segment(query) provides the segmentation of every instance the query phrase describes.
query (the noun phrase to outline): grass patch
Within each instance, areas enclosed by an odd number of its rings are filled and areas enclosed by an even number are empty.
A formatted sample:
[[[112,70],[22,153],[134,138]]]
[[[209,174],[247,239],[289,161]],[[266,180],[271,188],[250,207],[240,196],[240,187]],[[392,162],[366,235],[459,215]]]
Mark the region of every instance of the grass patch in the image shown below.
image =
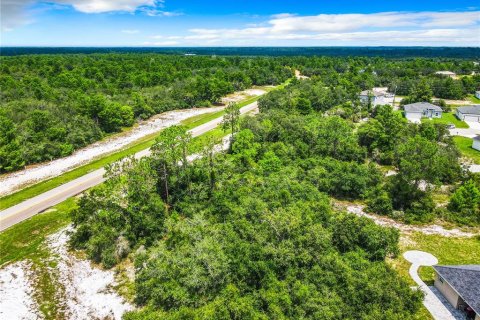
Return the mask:
[[[411,285],[415,287],[416,283],[412,279],[409,274],[410,263],[403,258],[403,253],[410,250],[419,250],[429,252],[438,258],[440,265],[476,264],[480,264],[480,237],[472,238],[461,238],[445,237],[437,235],[426,235],[419,232],[409,234],[403,233],[400,242],[400,255],[395,259],[388,260],[389,264]],[[434,271],[432,267],[421,267],[419,271],[420,278],[429,285],[433,285],[434,275]],[[422,306],[418,313],[415,315],[414,319],[433,319],[431,315],[426,308]]]
[[[70,212],[76,207],[76,198],[70,198],[43,213],[34,216],[3,231],[0,235],[0,262],[0,266],[28,258],[37,261],[48,256],[49,253],[41,246],[48,235],[53,233],[70,224]]]
[[[471,102],[476,104],[480,104],[480,99],[479,99],[472,94],[469,94],[467,97],[467,99],[471,101]]]
[[[204,114],[199,115],[188,118],[189,119],[182,120],[180,124],[184,126],[189,130],[206,123],[217,118],[221,116],[225,113],[224,110],[221,110],[216,112]]]
[[[476,150],[472,148],[473,139],[471,138],[464,137],[458,136],[454,136],[453,139],[456,145],[460,151],[463,156],[471,159],[474,163],[479,164],[480,164],[480,151]]]
[[[9,195],[0,198],[0,209],[4,209],[10,207],[28,199],[50,190],[63,184],[103,167],[108,164],[116,161],[122,158],[133,154],[149,147],[153,144],[157,134],[151,134],[127,146],[127,148],[121,151],[113,153],[95,160],[87,164],[67,172],[61,175],[25,188]]]
[[[469,126],[465,122],[460,120],[452,113],[443,112],[441,118],[431,118],[433,119],[422,118],[421,121],[424,122],[432,121],[434,123],[439,123],[447,125],[449,124],[453,124],[458,128],[469,128]]]
[[[400,250],[401,254],[395,259],[390,261],[393,268],[397,270],[410,284],[415,285],[408,273],[410,267],[410,263],[404,259],[402,255],[405,251],[412,250],[419,250],[429,252],[439,259],[439,265],[477,264],[480,264],[480,237],[466,238],[445,237],[438,235],[428,235],[418,232],[410,234],[402,234],[400,245]],[[421,267],[419,272],[421,279],[430,285],[434,279],[434,272],[432,267]]]

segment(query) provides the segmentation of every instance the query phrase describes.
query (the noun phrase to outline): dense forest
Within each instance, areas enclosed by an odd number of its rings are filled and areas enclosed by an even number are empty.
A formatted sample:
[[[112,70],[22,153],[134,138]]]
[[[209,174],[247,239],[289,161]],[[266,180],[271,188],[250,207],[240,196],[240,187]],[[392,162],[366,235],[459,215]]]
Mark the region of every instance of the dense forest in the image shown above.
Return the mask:
[[[371,220],[335,211],[328,194],[356,196],[376,186],[381,178],[377,169],[363,161],[365,154],[348,123],[339,117],[324,118],[313,115],[293,114],[279,110],[263,111],[259,118],[246,118],[242,123],[227,154],[213,154],[211,144],[204,149],[204,157],[192,163],[184,159],[184,150],[189,148],[189,135],[180,127],[172,127],[159,134],[152,157],[136,160],[110,167],[108,182],[80,199],[79,208],[73,214],[75,229],[72,239],[73,248],[86,250],[89,257],[107,267],[113,266],[129,255],[136,260],[135,302],[144,308],[125,315],[126,319],[410,319],[420,306],[422,294],[413,290],[386,264],[385,258],[398,254],[398,230],[376,226]],[[338,151],[332,143],[337,131],[340,138]]]
[[[14,171],[28,164],[57,158],[152,115],[169,110],[211,105],[228,93],[257,85],[287,83],[258,99],[259,115],[240,116],[238,104],[228,105],[222,126],[226,134],[232,132],[231,143],[227,151],[219,153],[214,139],[201,141],[203,149],[193,162],[186,157],[198,150],[199,145],[183,126],[173,126],[161,131],[151,149],[151,155],[140,159],[129,158],[107,166],[107,181],[83,194],[71,215],[73,226],[70,242],[72,248],[84,251],[90,259],[108,269],[129,260],[134,262],[135,276],[133,292],[137,309],[123,315],[126,320],[173,319],[414,319],[422,304],[422,293],[413,289],[386,261],[399,253],[399,233],[397,229],[378,226],[371,219],[344,212],[341,203],[364,203],[366,211],[410,223],[426,223],[438,219],[462,225],[480,225],[480,174],[474,174],[463,168],[460,153],[445,124],[429,121],[418,124],[407,122],[401,111],[388,105],[373,106],[359,102],[359,91],[385,86],[403,98],[402,104],[434,100],[446,110],[449,106],[438,99],[462,99],[480,88],[479,65],[465,59],[439,58],[321,57],[250,57],[188,56],[130,53],[27,55],[0,58],[0,172]],[[459,76],[454,79],[435,74],[439,70],[453,71]],[[435,191],[441,188],[446,196],[442,204],[435,198]],[[309,79],[293,78],[296,69]]]
[[[73,54],[112,53],[149,53],[172,54],[182,55],[186,54],[236,56],[323,56],[346,57],[358,56],[369,57],[406,58],[425,57],[454,58],[469,59],[480,59],[480,49],[476,47],[392,47],[355,47],[351,46],[345,47],[338,46],[330,47],[292,47],[287,47],[1,47],[1,55],[57,54]]]
[[[21,168],[25,165],[69,155],[75,150],[98,140],[108,133],[114,132],[133,125],[135,119],[145,119],[153,115],[170,110],[209,105],[228,93],[255,85],[278,84],[292,76],[292,70],[284,66],[281,61],[270,58],[251,59],[203,57],[185,57],[158,55],[124,54],[102,55],[58,55],[1,57],[0,62],[0,172],[12,171]]]
[[[293,69],[298,69],[305,75],[323,83],[325,88],[316,85],[314,109],[323,110],[350,105],[353,109],[362,107],[358,99],[358,92],[377,86],[384,86],[399,95],[412,95],[419,91],[426,92],[429,98],[460,99],[474,92],[480,85],[480,67],[471,61],[456,59],[430,59],[422,58],[397,60],[380,58],[298,57],[247,57],[187,56],[148,54],[113,54],[99,54],[31,55],[7,57],[0,57],[0,173],[18,170],[26,165],[50,160],[68,155],[77,149],[99,140],[107,134],[132,126],[137,119],[146,119],[153,115],[170,110],[210,105],[226,94],[255,85],[273,85],[281,83],[293,75]],[[434,75],[437,70],[451,70],[460,75],[469,75],[456,79]]]

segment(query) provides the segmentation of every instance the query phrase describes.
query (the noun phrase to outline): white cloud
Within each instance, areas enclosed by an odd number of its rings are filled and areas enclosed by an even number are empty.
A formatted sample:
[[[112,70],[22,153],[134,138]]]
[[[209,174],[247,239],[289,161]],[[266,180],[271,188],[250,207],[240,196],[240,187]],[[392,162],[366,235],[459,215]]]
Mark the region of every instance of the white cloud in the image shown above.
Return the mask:
[[[409,43],[442,44],[448,45],[451,43],[477,45],[480,41],[480,11],[467,11],[465,12],[387,12],[368,14],[324,14],[313,16],[296,16],[288,14],[275,15],[266,26],[250,27],[235,29],[190,29],[191,35],[186,36],[185,40],[223,40],[224,42],[241,41],[248,43],[263,43],[260,41],[299,40],[310,40],[310,44],[318,44],[315,40],[326,42],[338,41],[339,46],[346,43],[361,43],[366,45],[399,44],[409,45]]]
[[[123,30],[120,32],[127,34],[136,34],[140,32],[139,30],[133,30],[125,29],[127,30]]]
[[[101,13],[118,11],[129,12],[135,12],[137,8],[146,6],[150,7],[161,6],[163,3],[163,1],[153,0],[52,0],[55,2],[73,6],[74,9],[80,12],[87,13]]]

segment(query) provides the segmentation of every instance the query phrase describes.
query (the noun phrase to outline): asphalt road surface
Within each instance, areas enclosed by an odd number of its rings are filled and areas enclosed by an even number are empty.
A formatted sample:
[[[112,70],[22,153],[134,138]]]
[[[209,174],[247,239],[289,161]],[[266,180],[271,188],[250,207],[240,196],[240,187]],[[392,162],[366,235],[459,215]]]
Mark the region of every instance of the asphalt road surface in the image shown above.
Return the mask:
[[[16,205],[6,209],[0,212],[0,232],[47,209],[98,184],[102,183],[105,179],[104,177],[105,169],[101,168],[48,191],[44,193],[24,201]],[[222,121],[222,116],[189,130],[193,137],[201,135],[217,127]],[[257,109],[257,101],[240,108],[240,112],[243,114],[253,111]],[[146,149],[135,154],[135,158],[140,158],[150,154],[150,150]]]

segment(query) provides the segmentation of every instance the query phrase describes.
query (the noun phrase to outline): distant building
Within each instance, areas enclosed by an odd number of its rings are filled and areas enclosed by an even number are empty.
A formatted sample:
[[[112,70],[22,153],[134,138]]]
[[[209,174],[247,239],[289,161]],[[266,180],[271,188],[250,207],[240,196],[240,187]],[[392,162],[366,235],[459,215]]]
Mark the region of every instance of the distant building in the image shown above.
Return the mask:
[[[446,76],[453,77],[451,78],[456,77],[456,74],[454,72],[448,71],[438,71],[434,73],[437,75]]]
[[[453,307],[466,313],[466,319],[471,319],[480,320],[480,265],[461,265],[455,266],[433,266],[436,274],[434,285]]]
[[[374,90],[365,90],[360,93],[359,96],[360,101],[365,104],[371,103],[371,106],[375,106],[385,104],[385,93],[383,92],[378,91]]]
[[[406,119],[412,122],[420,122],[422,118],[441,118],[443,110],[440,107],[427,102],[418,102],[410,104],[404,106],[405,115]]]
[[[458,107],[456,110],[456,114],[457,118],[463,121],[480,122],[480,105],[468,105],[470,106],[466,106]]]
[[[475,97],[479,99],[480,99],[480,91],[476,91],[475,93]]]
[[[476,150],[480,151],[480,135],[473,138],[472,148]]]

